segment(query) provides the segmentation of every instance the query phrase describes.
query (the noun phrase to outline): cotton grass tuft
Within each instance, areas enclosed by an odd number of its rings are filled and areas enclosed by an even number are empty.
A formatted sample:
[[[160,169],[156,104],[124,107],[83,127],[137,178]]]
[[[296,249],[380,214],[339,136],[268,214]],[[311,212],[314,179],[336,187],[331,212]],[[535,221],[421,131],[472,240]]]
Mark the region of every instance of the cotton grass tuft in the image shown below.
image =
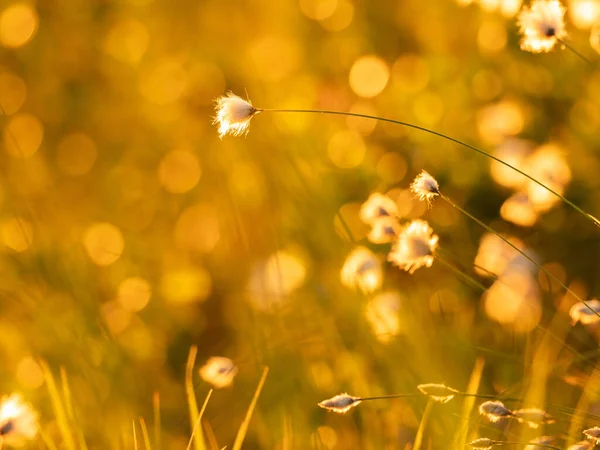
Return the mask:
[[[317,404],[322,408],[333,412],[340,413],[345,413],[356,406],[361,403],[361,398],[352,396],[346,393],[342,393],[335,396],[329,399],[323,401]]]
[[[518,19],[521,34],[523,35],[521,42],[521,49],[535,53],[549,52],[553,49],[556,43],[567,35],[565,28],[564,19],[565,9],[558,0],[534,0],[530,7],[524,7],[519,14]]]
[[[490,422],[495,423],[503,419],[513,416],[512,412],[500,401],[494,400],[496,401],[487,401],[483,403],[479,406],[479,413],[487,418]]]
[[[424,394],[428,396],[433,400],[442,403],[446,403],[454,398],[454,397],[459,391],[449,387],[443,384],[436,384],[431,383],[427,384],[421,384],[416,387]]]
[[[411,274],[421,267],[430,267],[433,263],[435,251],[438,245],[438,236],[434,234],[432,228],[424,220],[413,220],[401,228],[388,256],[388,261]]]
[[[216,115],[213,122],[214,124],[218,124],[219,137],[222,139],[225,135],[239,136],[243,134],[247,134],[251,119],[259,110],[253,107],[251,103],[230,92],[225,95],[218,98],[215,102]]]

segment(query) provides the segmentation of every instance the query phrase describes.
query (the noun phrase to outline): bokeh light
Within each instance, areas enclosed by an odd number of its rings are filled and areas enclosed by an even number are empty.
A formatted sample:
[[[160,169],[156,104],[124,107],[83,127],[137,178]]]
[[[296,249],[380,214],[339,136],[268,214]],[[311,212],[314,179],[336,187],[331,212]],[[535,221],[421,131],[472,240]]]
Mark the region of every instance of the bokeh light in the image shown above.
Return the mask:
[[[89,227],[83,234],[82,241],[84,247],[88,255],[93,262],[99,266],[107,266],[114,263],[120,258],[125,246],[124,238],[119,228],[112,224],[108,223],[98,223]]]
[[[44,132],[43,126],[39,119],[30,114],[21,113],[12,117],[4,129],[4,134],[3,139],[5,151],[14,158],[26,158],[32,156],[39,148],[42,143]]]
[[[38,15],[32,4],[22,2],[18,2],[9,5],[0,12],[0,44],[6,47],[13,48],[17,48],[22,46],[29,42],[34,36],[37,30],[39,21]]]
[[[349,78],[350,86],[355,94],[364,98],[371,98],[377,96],[383,91],[387,84],[390,76],[390,72],[387,64],[379,57],[372,55],[368,55],[360,58],[354,62],[350,71]]]
[[[197,158],[191,153],[185,150],[173,150],[164,156],[160,162],[158,170],[158,177],[161,184],[169,193],[181,194],[189,191],[195,187],[199,181],[201,176],[201,169]]]

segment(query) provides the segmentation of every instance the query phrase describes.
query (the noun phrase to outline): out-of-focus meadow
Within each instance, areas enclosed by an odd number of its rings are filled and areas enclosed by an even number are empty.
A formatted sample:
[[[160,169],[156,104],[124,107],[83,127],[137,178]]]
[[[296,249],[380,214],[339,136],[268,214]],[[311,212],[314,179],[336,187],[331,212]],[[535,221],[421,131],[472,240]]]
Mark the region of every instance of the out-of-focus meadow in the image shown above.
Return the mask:
[[[144,448],[139,418],[144,417],[153,449],[185,449],[192,430],[184,381],[189,348],[198,346],[192,380],[200,406],[211,387],[197,372],[210,356],[231,357],[238,370],[231,386],[214,390],[203,416],[203,433],[210,449],[231,448],[265,366],[270,370],[251,419],[244,449],[411,449],[417,436],[422,449],[449,449],[479,437],[520,442],[548,433],[572,445],[585,427],[599,425],[583,413],[600,414],[598,330],[594,323],[570,325],[569,309],[578,299],[483,228],[438,197],[430,208],[408,189],[412,179],[424,169],[436,178],[447,197],[508,238],[585,301],[599,295],[600,229],[576,211],[521,176],[464,147],[417,130],[355,117],[263,112],[254,116],[247,138],[219,137],[213,122],[215,99],[231,90],[260,108],[327,109],[393,118],[433,129],[482,148],[539,179],[592,215],[600,216],[600,72],[565,48],[537,55],[520,50],[515,16],[521,7],[519,0],[482,0],[468,5],[449,0],[387,0],[364,2],[346,0],[236,1],[208,0],[46,1],[2,0],[0,7],[0,91],[2,147],[0,154],[0,394],[19,392],[38,412],[42,435],[29,448],[85,448],[78,438],[82,432],[89,449],[134,449],[132,420],[136,425],[139,448]],[[489,424],[464,397],[431,407],[421,437],[417,431],[427,403],[425,396],[365,402],[343,416],[319,408],[316,403],[343,392],[362,397],[416,392],[421,383],[444,383],[458,390],[524,399],[510,407],[543,407],[558,420],[533,431],[519,424]],[[369,227],[359,219],[360,207],[374,191],[395,200],[400,220],[425,219],[439,237],[439,261],[410,274],[384,262],[389,246],[368,243]],[[596,62],[590,30],[600,19],[600,1],[570,0],[566,16],[569,44]],[[347,256],[358,245],[369,247],[382,263],[382,271],[361,282],[340,275]],[[67,410],[75,443],[64,442],[65,430],[48,389],[46,363],[61,388],[60,369],[68,377],[73,415]],[[160,402],[160,433],[154,422]]]

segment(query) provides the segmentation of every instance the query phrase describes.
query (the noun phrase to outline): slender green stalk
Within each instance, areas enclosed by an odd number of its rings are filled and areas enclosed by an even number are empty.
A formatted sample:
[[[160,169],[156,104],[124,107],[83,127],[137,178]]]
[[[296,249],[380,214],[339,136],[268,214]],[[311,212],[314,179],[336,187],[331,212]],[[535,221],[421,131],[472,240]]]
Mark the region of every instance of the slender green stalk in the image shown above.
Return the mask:
[[[154,444],[156,450],[160,450],[161,446],[161,425],[160,402],[160,396],[159,392],[154,392],[153,399],[153,410],[154,424],[153,422],[154,428]]]
[[[448,197],[440,192],[438,195],[452,206],[487,230],[487,231],[492,233],[498,237],[503,241],[533,264],[540,270],[559,284],[564,289],[579,301],[586,305],[587,308],[600,318],[600,314],[591,307],[581,298],[554,275],[549,271],[534,260],[507,239],[483,222],[455,203]]]
[[[370,115],[357,113],[327,110],[299,109],[257,109],[257,112],[272,112],[295,113],[310,113],[319,114],[338,115],[350,117],[358,117],[391,123],[419,130],[442,138],[468,148],[489,158],[507,167],[524,176],[533,182],[542,187],[563,201],[596,225],[600,228],[600,220],[586,212],[566,198],[518,168],[485,151],[465,142],[442,133],[423,127],[413,124],[397,120]]]
[[[431,412],[433,405],[433,399],[429,398],[422,416],[414,441],[413,450],[420,450],[422,443],[425,429],[428,423]]]
[[[443,259],[437,252],[434,256],[435,259],[449,269],[455,274],[473,286],[479,289],[483,292],[487,292],[487,288],[482,284],[473,278],[466,274]]]
[[[266,380],[269,371],[268,367],[264,367],[262,375],[250,404],[246,413],[246,415],[239,429],[232,447],[232,450],[241,450],[249,425],[251,419],[253,414],[259,397]]]
[[[496,441],[496,445],[531,445],[537,447],[552,449],[557,450],[562,450],[562,449],[551,445],[535,443],[536,444],[532,444],[529,442],[507,441]]]
[[[562,45],[570,51],[581,59],[586,63],[591,66],[593,65],[593,62],[586,57],[585,56],[563,40],[557,37],[556,36],[556,40]]]
[[[70,425],[65,407],[51,370],[45,361],[40,361],[40,366],[42,370],[52,405],[58,429],[63,441],[62,444],[68,450],[75,450],[76,448],[75,441],[72,432],[73,431]]]
[[[198,428],[201,427],[201,421],[204,413],[208,404],[210,398],[212,394],[213,390],[211,389],[208,393],[197,419],[191,434],[188,445],[186,450],[190,450],[191,449],[194,438],[194,436]]]
[[[465,424],[458,429],[455,435],[453,449],[464,449],[467,442],[467,436],[469,432],[469,426],[471,414],[475,406],[475,397],[468,397],[463,402],[461,416]],[[482,357],[478,357],[475,362],[467,388],[466,394],[477,394],[481,382],[485,361]]]
[[[134,446],[134,450],[138,450],[138,444],[136,431],[136,427],[135,420],[132,420],[133,438]]]
[[[192,346],[189,353],[186,368],[185,385],[191,424],[192,430],[196,429],[196,433],[192,435],[195,450],[206,450],[206,446],[205,439],[203,434],[202,427],[196,428],[196,423],[198,420],[199,415],[197,402],[193,382],[193,371],[195,364],[197,353],[197,346]]]
[[[148,430],[145,421],[141,416],[139,420],[143,438],[144,446],[146,450],[152,450],[152,448],[150,442]]]

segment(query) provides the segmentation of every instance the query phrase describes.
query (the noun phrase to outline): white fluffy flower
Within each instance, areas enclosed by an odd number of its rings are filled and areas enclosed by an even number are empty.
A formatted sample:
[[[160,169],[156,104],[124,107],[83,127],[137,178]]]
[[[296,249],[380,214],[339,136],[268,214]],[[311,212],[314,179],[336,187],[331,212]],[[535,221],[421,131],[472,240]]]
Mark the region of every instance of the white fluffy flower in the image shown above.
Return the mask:
[[[565,28],[564,19],[565,9],[558,0],[535,0],[528,9],[525,6],[519,14],[518,19],[521,34],[523,35],[521,42],[521,49],[527,51],[537,53],[548,52],[553,49],[557,41],[567,35]]]
[[[213,123],[219,125],[219,135],[221,139],[226,135],[230,134],[234,136],[238,136],[247,133],[251,119],[259,110],[253,107],[251,103],[230,92],[225,95],[220,97],[216,101],[216,114]]]

